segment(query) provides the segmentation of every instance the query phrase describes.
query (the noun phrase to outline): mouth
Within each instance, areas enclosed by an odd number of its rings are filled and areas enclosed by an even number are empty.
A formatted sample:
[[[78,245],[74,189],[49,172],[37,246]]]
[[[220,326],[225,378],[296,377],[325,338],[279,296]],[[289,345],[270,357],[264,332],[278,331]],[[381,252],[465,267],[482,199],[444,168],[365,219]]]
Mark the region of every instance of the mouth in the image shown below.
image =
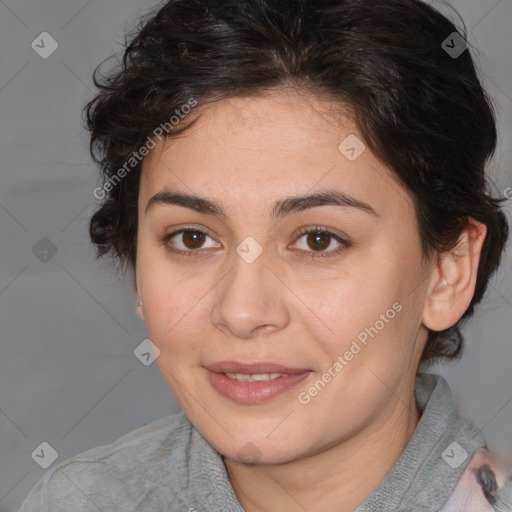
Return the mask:
[[[273,373],[246,374],[240,373],[224,373],[228,378],[242,382],[264,382],[272,380],[283,377],[289,377],[291,374]]]
[[[267,401],[290,390],[309,376],[313,370],[287,367],[273,363],[262,363],[246,364],[230,361],[215,363],[206,367],[211,385],[222,396],[238,403],[247,404],[255,404]]]

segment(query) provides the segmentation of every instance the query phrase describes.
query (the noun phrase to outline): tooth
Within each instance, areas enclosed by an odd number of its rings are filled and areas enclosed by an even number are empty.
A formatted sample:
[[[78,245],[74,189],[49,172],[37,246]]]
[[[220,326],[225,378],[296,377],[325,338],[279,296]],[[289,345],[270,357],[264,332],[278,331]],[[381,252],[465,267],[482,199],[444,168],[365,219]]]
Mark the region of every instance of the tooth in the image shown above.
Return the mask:
[[[252,374],[251,376],[252,380],[257,381],[267,381],[271,378],[269,374]]]
[[[273,380],[280,377],[286,377],[289,375],[280,373],[260,374],[243,374],[227,373],[225,374],[228,378],[242,382],[257,382]]]

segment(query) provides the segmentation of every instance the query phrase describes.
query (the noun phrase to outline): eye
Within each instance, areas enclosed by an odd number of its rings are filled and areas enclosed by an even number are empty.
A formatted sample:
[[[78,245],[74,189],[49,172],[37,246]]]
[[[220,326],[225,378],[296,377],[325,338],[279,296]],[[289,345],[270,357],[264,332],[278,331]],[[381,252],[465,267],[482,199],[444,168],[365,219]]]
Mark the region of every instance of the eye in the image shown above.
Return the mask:
[[[313,228],[306,228],[300,231],[296,244],[298,245],[301,250],[305,251],[306,255],[312,257],[328,257],[336,255],[351,245],[348,242],[335,234],[322,227],[315,227]],[[330,247],[332,250],[327,251]]]
[[[162,238],[161,242],[165,244],[167,250],[173,253],[180,254],[188,256],[200,252],[199,249],[205,249],[219,247],[221,244],[214,244],[204,248],[205,241],[208,239],[213,240],[206,232],[196,228],[184,228],[166,235]]]
[[[334,256],[341,252],[351,245],[348,242],[337,235],[327,230],[327,228],[316,226],[318,227],[305,228],[300,231],[295,243],[303,254],[309,257],[327,257]],[[190,227],[186,227],[163,236],[161,241],[165,246],[166,250],[174,254],[186,256],[198,256],[209,249],[218,248],[222,245],[214,241],[210,235],[201,229]],[[211,241],[209,246],[204,245],[208,239]]]

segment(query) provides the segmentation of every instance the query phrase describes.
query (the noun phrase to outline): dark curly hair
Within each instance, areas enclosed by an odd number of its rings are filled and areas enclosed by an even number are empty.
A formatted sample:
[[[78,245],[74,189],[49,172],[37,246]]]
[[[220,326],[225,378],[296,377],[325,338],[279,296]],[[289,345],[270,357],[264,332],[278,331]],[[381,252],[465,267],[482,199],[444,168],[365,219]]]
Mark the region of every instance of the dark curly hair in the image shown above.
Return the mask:
[[[430,331],[422,357],[422,367],[460,357],[464,343],[460,328],[482,298],[490,277],[498,266],[508,235],[508,224],[499,204],[505,199],[492,198],[484,171],[495,150],[497,137],[494,107],[479,81],[469,46],[465,50],[466,27],[460,28],[434,8],[419,0],[171,0],[140,18],[138,26],[126,36],[124,56],[115,68],[102,75],[99,64],[92,77],[99,91],[84,109],[86,128],[91,132],[90,147],[92,158],[100,166],[104,186],[100,197],[103,201],[90,220],[90,236],[99,257],[109,252],[125,271],[128,265],[134,272],[136,259],[137,207],[141,162],[132,158],[164,125],[167,138],[179,135],[201,117],[175,124],[168,120],[192,99],[200,105],[239,95],[263,95],[289,86],[349,107],[365,143],[413,196],[424,257],[438,256],[454,247],[470,216],[488,227],[479,265],[475,293],[469,306],[457,324],[441,332]],[[454,46],[458,54],[447,51]]]

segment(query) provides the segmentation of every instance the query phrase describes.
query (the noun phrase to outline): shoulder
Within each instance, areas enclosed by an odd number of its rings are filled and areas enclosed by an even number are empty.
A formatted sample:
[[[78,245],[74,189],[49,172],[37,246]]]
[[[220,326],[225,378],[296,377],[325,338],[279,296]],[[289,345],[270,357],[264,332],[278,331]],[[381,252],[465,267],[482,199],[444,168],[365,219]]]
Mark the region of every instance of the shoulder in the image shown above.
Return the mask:
[[[506,470],[501,462],[485,448],[481,448],[473,455],[446,504],[439,512],[512,512],[512,472]]]
[[[72,510],[81,511],[98,510],[128,510],[128,504],[134,508],[143,496],[151,500],[155,509],[168,510],[162,506],[172,500],[173,488],[179,488],[181,476],[187,472],[187,452],[190,441],[192,427],[182,412],[153,422],[121,437],[109,444],[96,447],[65,460],[44,474],[25,500],[19,512],[56,512]]]

